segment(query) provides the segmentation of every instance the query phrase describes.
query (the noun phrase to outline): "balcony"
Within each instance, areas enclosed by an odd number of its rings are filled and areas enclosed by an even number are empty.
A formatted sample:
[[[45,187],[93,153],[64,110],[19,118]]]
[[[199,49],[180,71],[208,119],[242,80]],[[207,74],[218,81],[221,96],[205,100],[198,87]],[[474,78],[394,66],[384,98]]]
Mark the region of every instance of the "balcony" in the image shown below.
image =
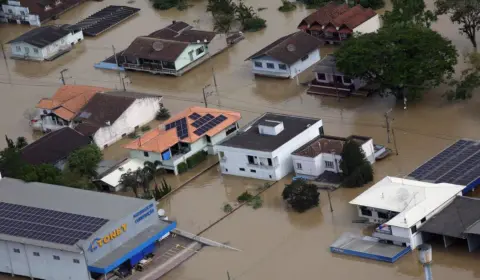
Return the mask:
[[[247,167],[260,169],[271,170],[276,168],[278,166],[273,166],[262,164],[255,164],[249,163],[248,162]]]
[[[140,71],[149,72],[155,74],[165,74],[169,75],[180,76],[179,75],[178,71],[174,69],[164,68],[159,64],[150,63],[148,64],[146,63],[142,64],[126,63],[125,63],[121,65],[121,66],[126,69]]]

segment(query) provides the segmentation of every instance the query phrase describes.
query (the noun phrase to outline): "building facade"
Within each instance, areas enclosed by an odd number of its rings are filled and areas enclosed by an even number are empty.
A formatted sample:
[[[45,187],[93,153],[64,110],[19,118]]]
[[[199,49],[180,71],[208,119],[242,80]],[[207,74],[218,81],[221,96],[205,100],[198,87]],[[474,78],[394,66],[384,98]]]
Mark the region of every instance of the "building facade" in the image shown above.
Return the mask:
[[[320,50],[316,49],[303,57],[297,61],[290,65],[284,63],[271,57],[265,56],[252,59],[252,72],[257,75],[276,77],[289,78],[293,78],[307,69],[316,63],[320,60]]]
[[[40,16],[34,14],[30,14],[29,7],[23,7],[19,1],[14,1],[10,0],[6,2],[8,3],[2,5],[2,13],[0,16],[0,22],[10,23],[23,24],[28,24],[32,26],[41,26]]]

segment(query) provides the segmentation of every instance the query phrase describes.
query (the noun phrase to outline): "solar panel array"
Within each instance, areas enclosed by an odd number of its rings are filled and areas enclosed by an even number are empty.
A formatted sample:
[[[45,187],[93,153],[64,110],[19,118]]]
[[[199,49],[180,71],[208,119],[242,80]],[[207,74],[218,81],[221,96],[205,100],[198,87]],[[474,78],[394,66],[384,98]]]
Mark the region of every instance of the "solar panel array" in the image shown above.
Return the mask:
[[[201,126],[205,124],[211,120],[214,119],[214,116],[210,114],[207,114],[205,115],[194,122],[192,124],[195,128],[199,128]]]
[[[410,174],[408,176],[420,181],[429,181],[437,183],[451,183],[465,186],[480,177],[480,142],[465,140],[460,140],[455,143],[419,167]]]
[[[197,113],[191,113],[193,114],[189,115],[189,118],[193,120],[196,120],[202,116]]]
[[[49,242],[60,244],[73,245],[81,239],[86,240],[95,232],[108,222],[108,220],[100,218],[68,213],[57,211],[2,202],[0,202],[0,234],[4,234],[18,237],[27,238]]]
[[[198,136],[200,136],[207,132],[211,129],[215,127],[227,119],[228,118],[223,115],[219,115],[219,116],[210,121],[206,123],[202,126],[193,132]]]

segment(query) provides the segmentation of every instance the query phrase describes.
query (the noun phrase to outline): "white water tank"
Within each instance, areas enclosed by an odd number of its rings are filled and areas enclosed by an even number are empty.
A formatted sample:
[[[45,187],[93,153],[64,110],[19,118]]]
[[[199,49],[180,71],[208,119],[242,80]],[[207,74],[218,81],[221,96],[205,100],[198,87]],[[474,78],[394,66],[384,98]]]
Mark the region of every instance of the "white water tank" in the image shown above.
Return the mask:
[[[419,254],[419,260],[423,265],[428,264],[432,262],[432,246],[428,244],[422,244],[417,247]]]

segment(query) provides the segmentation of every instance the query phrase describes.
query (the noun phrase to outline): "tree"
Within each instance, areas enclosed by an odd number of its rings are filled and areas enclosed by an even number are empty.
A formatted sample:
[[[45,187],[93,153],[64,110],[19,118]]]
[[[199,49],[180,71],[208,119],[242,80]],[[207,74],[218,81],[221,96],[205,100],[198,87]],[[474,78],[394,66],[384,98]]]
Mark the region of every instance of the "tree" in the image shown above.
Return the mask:
[[[138,168],[135,172],[137,179],[138,183],[142,186],[143,190],[143,193],[149,193],[149,184],[150,182],[153,178],[152,174],[144,169],[140,168]]]
[[[253,11],[253,7],[245,5],[246,4],[242,1],[240,1],[235,10],[236,18],[242,25],[243,27],[244,25],[246,20],[249,19],[256,17],[256,14],[254,10]]]
[[[15,147],[20,150],[21,149],[28,145],[28,143],[25,137],[18,137],[16,140]]]
[[[399,25],[407,25],[411,24],[424,26],[430,28],[431,24],[437,20],[437,17],[433,11],[426,10],[426,6],[423,0],[392,0],[393,7],[392,11],[386,11],[382,18],[383,20],[384,26]]]
[[[385,4],[384,0],[349,0],[348,2],[349,6],[361,5],[362,7],[366,8],[370,8],[374,10],[376,10],[384,7],[385,5]]]
[[[70,170],[68,168],[63,171],[61,178],[61,185],[74,188],[90,190],[94,190],[97,188],[90,178],[86,176],[83,176],[77,172]]]
[[[138,190],[139,184],[136,172],[132,172],[131,170],[128,170],[126,173],[122,174],[120,179],[119,182],[122,186],[128,189],[131,189],[134,193],[136,198],[137,197],[138,199]]]
[[[359,187],[373,180],[373,170],[370,164],[366,158],[364,153],[360,145],[356,141],[352,140],[347,140],[344,145],[342,151],[341,156],[340,167],[342,171],[344,179],[343,185],[349,187]]]
[[[287,184],[282,193],[283,199],[296,211],[301,213],[311,208],[319,205],[319,197],[320,195],[317,188],[315,184],[309,184],[306,180],[302,179],[292,181],[290,184]]]
[[[159,160],[153,162],[147,161],[144,164],[143,172],[144,172],[150,176],[153,180],[156,188],[158,185],[155,176],[157,172],[159,167],[163,165],[162,164]]]
[[[0,171],[2,175],[6,177],[17,178],[21,178],[22,174],[23,174],[26,163],[22,160],[20,152],[15,148],[10,148],[8,147],[0,152]]]
[[[297,8],[296,5],[288,0],[281,0],[282,4],[278,9],[279,11],[284,12],[289,12],[295,10]]]
[[[211,12],[213,15],[217,14],[234,15],[236,10],[236,3],[231,0],[208,0],[207,8],[207,12]]]
[[[480,54],[476,52],[472,52],[465,57],[465,63],[470,66],[463,71],[459,80],[453,80],[448,83],[453,89],[448,90],[444,95],[449,101],[458,100],[465,100],[470,99],[473,95],[474,90],[480,86]]]
[[[54,166],[50,164],[41,164],[39,165],[25,165],[22,169],[21,174],[19,179],[20,179],[26,182],[39,182],[51,184],[62,184],[62,175],[61,171]]]
[[[153,194],[155,199],[158,200],[159,200],[169,193],[170,193],[172,189],[170,185],[168,184],[164,178],[162,178],[161,187],[159,190],[158,186],[155,186]]]
[[[459,27],[460,34],[465,34],[472,44],[475,50],[477,49],[476,35],[476,31],[480,30],[480,6],[478,0],[435,0],[436,14],[439,15],[448,14],[452,22],[461,26]]]
[[[437,33],[425,27],[410,25],[406,26],[391,26],[381,29],[376,33],[365,34],[348,40],[336,53],[336,59],[337,67],[346,75],[362,79],[369,83],[376,84],[382,94],[391,94],[400,99],[405,97],[409,100],[419,99],[425,90],[437,86],[454,73],[454,67],[457,62],[457,52],[452,43]]]
[[[77,173],[81,176],[86,176],[89,178],[96,176],[96,170],[100,161],[102,160],[103,156],[99,148],[96,145],[92,144],[85,147],[78,149],[70,154],[67,161],[67,165],[69,170],[73,172]]]

